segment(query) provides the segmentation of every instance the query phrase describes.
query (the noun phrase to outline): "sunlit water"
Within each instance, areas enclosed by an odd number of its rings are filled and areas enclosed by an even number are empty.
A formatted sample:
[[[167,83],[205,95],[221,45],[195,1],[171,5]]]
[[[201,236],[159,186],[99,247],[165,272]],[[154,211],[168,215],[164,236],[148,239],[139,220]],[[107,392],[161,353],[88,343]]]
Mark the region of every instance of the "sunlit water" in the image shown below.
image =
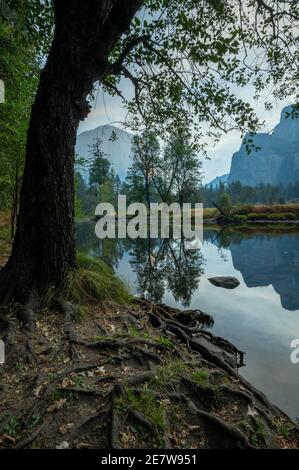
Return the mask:
[[[129,287],[134,294],[150,296],[153,300],[162,301],[172,306],[198,308],[212,315],[215,321],[213,332],[230,340],[240,349],[246,352],[245,360],[246,366],[239,370],[250,382],[265,393],[271,401],[277,405],[294,419],[299,418],[299,365],[291,362],[291,341],[299,336],[299,234],[289,232],[244,232],[228,231],[219,236],[215,230],[205,230],[205,240],[201,250],[184,250],[184,245],[178,241],[152,241],[142,240],[117,242],[113,240],[106,240],[104,244],[93,236],[93,226],[89,224],[81,224],[78,228],[78,243],[81,248],[94,256],[101,256],[110,263]],[[213,286],[207,278],[220,275],[225,276],[236,276],[241,284],[234,291]]]

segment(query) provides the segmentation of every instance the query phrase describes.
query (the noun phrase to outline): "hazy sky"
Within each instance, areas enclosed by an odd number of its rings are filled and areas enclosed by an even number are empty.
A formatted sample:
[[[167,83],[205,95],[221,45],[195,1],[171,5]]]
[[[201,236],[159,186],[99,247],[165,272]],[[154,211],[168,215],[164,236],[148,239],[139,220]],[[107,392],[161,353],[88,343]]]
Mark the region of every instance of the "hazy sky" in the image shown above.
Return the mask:
[[[95,128],[98,126],[110,123],[122,128],[121,123],[125,121],[126,115],[126,111],[119,97],[112,97],[105,93],[99,88],[96,100],[88,117],[80,124],[79,132]],[[239,149],[241,142],[240,132],[232,131],[222,137],[221,141],[215,147],[211,146],[208,154],[211,160],[203,159],[204,182],[208,182],[215,177],[229,172],[232,154]],[[265,121],[265,126],[261,131],[271,131],[279,121],[281,109],[292,102],[290,100],[281,102],[273,102],[273,109],[270,111],[265,111],[264,106],[264,99],[261,98],[258,102],[252,100],[253,92],[250,86],[237,90],[238,95],[251,103],[260,119]],[[129,84],[123,80],[121,83],[121,89],[130,93],[129,88]]]

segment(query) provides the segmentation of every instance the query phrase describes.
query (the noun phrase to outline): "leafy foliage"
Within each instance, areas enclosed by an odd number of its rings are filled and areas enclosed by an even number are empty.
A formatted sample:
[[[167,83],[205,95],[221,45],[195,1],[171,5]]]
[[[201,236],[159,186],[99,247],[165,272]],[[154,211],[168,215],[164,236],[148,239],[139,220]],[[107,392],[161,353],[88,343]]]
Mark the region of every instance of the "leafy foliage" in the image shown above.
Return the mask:
[[[0,0],[0,78],[5,82],[5,103],[0,105],[0,136],[1,140],[0,157],[0,209],[9,209],[14,202],[18,194],[24,163],[26,137],[30,114],[38,82],[40,68],[44,59],[43,54],[47,51],[51,37],[53,21],[51,10],[51,2],[47,1],[42,2],[18,0]]]
[[[170,203],[175,201],[181,204],[184,202],[191,202],[198,199],[201,182],[200,164],[194,146],[191,144],[189,135],[185,132],[180,135],[170,135],[163,149],[155,136],[152,132],[146,131],[139,136],[134,137],[132,149],[132,162],[122,192],[128,196],[128,202],[146,202],[149,208],[151,202],[165,202]]]
[[[279,99],[298,93],[295,86],[298,79],[298,43],[297,24],[299,17],[299,3],[273,0],[242,0],[238,1],[192,0],[146,0],[142,10],[132,23],[129,34],[124,36],[111,55],[111,61],[114,65],[108,78],[114,85],[106,88],[114,94],[121,76],[131,80],[135,93],[134,100],[124,98],[131,115],[131,125],[138,129],[140,125],[140,117],[149,127],[165,134],[188,128],[194,134],[196,146],[204,152],[211,139],[218,140],[222,134],[234,128],[254,133],[259,123],[252,107],[238,96],[237,89],[249,85],[255,92],[255,97],[259,98],[264,90],[272,90],[274,97]],[[270,99],[264,103],[268,110],[272,105]],[[247,142],[249,151],[251,142]]]
[[[217,204],[220,209],[225,216],[229,216],[231,213],[233,206],[231,198],[229,194],[225,192],[222,192],[219,197]]]

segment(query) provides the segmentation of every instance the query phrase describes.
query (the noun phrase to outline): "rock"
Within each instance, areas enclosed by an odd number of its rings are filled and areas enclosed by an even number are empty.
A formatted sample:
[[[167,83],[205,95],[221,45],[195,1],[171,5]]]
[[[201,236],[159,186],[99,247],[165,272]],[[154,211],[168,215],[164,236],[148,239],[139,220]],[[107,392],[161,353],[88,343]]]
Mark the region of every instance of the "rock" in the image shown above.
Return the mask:
[[[228,277],[221,276],[217,276],[219,277],[213,277],[208,279],[211,283],[217,287],[220,287],[228,289],[233,289],[237,287],[240,283],[237,278],[226,276]]]
[[[299,119],[286,118],[288,113],[292,112],[292,106],[282,109],[280,121],[271,134],[265,133],[258,133],[253,136],[248,133],[245,137],[246,140],[252,140],[255,146],[261,148],[256,151],[253,150],[250,155],[246,151],[246,146],[242,144],[239,150],[233,154],[231,165],[230,173],[227,179],[228,184],[238,181],[243,185],[256,186],[260,184],[267,184],[276,185],[294,183],[299,180]]]

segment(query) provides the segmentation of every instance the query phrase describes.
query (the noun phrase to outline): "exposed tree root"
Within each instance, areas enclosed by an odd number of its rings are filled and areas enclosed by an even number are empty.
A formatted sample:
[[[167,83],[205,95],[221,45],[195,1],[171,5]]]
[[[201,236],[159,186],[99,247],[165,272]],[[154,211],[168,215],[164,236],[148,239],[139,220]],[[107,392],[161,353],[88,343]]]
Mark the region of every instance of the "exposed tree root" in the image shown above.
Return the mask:
[[[16,449],[23,449],[27,447],[34,442],[41,432],[44,426],[42,425],[33,431],[30,435],[23,439],[18,442],[14,447]]]
[[[153,447],[176,448],[184,447],[215,448],[295,447],[299,445],[299,434],[296,426],[261,393],[248,383],[236,370],[242,365],[243,353],[229,342],[212,334],[204,329],[212,323],[210,317],[197,310],[183,312],[164,305],[156,305],[144,299],[135,300],[133,307],[108,306],[98,317],[88,319],[80,324],[74,322],[74,306],[67,302],[59,301],[57,305],[64,316],[47,313],[47,320],[39,314],[34,333],[22,323],[23,329],[7,310],[2,310],[0,317],[0,334],[18,347],[13,346],[1,380],[0,391],[3,405],[0,404],[0,447],[19,448],[32,447],[55,448],[64,440],[73,448],[100,448]],[[7,432],[1,431],[2,414],[4,430],[16,425],[16,438],[6,437]],[[280,434],[279,429],[284,426],[291,430],[289,439]],[[101,331],[109,333],[96,339],[94,331],[99,331],[99,321]]]

